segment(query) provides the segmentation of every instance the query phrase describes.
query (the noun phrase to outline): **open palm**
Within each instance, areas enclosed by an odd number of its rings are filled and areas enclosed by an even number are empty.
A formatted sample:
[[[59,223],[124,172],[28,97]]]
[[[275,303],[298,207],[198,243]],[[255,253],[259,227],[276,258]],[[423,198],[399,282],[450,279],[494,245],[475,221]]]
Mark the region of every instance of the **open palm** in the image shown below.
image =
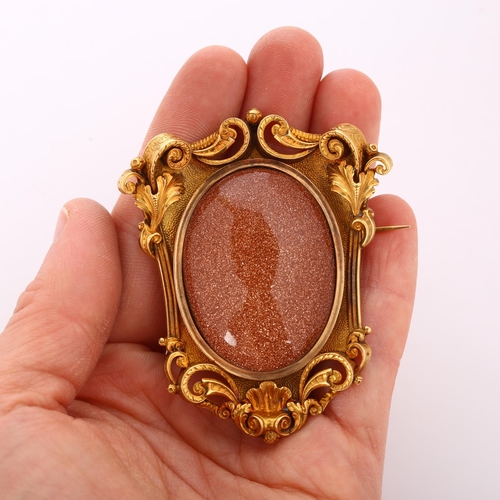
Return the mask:
[[[156,263],[139,249],[137,225],[142,215],[129,198],[120,198],[112,216],[91,200],[77,200],[67,203],[56,238],[36,279],[29,285],[0,340],[0,489],[7,498],[34,496],[38,498],[294,498],[379,498],[390,400],[394,381],[406,338],[413,301],[416,267],[416,233],[412,210],[397,197],[385,196],[371,200],[378,225],[411,224],[412,229],[378,235],[363,254],[362,295],[365,323],[374,330],[368,341],[375,353],[361,385],[341,394],[321,416],[311,418],[301,431],[271,447],[259,439],[247,437],[232,424],[167,393],[163,369],[164,355],[154,346],[164,332],[163,296]],[[251,108],[284,116],[293,127],[319,134],[339,123],[350,122],[362,129],[369,143],[377,140],[381,105],[376,87],[366,76],[352,70],[335,71],[322,78],[322,51],[313,36],[294,28],[281,28],[266,35],[255,45],[247,64],[229,48],[209,47],[193,55],[180,71],[163,100],[146,139],[166,131],[191,142],[212,133],[227,116],[243,116]]]

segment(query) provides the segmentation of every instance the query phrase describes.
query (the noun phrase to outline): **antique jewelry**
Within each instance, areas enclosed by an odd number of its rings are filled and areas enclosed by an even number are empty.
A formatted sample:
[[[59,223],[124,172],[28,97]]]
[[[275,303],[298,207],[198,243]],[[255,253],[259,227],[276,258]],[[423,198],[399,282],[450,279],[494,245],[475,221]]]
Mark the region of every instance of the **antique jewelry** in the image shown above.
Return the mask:
[[[118,183],[122,193],[131,194],[144,213],[144,221],[139,224],[141,248],[158,262],[164,286],[166,306],[166,336],[159,341],[166,349],[165,371],[169,381],[168,391],[234,422],[245,433],[272,443],[301,429],[310,415],[319,415],[336,395],[362,380],[360,373],[370,359],[371,350],[365,340],[371,329],[362,323],[359,286],[361,250],[371,242],[377,229],[375,223],[368,201],[378,183],[375,174],[388,174],[393,163],[353,125],[342,124],[322,134],[309,134],[293,128],[279,115],[264,116],[253,108],[244,119],[228,118],[214,134],[192,144],[165,133],[152,138],[141,157],[135,158]]]

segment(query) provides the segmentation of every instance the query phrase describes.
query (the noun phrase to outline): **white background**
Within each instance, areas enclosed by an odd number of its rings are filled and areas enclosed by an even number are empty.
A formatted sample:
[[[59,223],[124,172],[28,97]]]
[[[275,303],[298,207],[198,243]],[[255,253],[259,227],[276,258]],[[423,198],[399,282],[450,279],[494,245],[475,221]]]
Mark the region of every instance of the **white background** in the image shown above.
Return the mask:
[[[21,291],[34,276],[49,245],[60,208],[70,197],[91,197],[110,209],[117,195],[116,180],[137,153],[152,116],[169,83],[186,58],[201,47],[213,44],[228,45],[247,57],[254,42],[268,30],[281,25],[296,25],[310,31],[324,45],[325,71],[350,66],[365,72],[377,83],[383,98],[383,120],[379,148],[392,156],[396,164],[389,177],[382,178],[378,192],[394,192],[406,198],[416,210],[420,233],[420,271],[414,320],[393,399],[384,483],[384,499],[443,499],[500,498],[500,412],[498,355],[500,339],[496,318],[499,301],[498,202],[500,82],[500,2],[495,0],[345,1],[191,1],[80,1],[68,0],[0,2],[0,140],[2,183],[0,206],[3,222],[1,258],[0,326],[5,324]]]

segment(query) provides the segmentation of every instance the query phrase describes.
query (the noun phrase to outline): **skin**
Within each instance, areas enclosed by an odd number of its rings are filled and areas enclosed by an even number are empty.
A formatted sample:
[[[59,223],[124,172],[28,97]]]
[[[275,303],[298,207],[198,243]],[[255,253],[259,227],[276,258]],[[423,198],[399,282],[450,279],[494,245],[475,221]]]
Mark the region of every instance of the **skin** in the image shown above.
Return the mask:
[[[142,216],[130,197],[120,197],[111,216],[94,201],[79,199],[66,204],[59,221],[55,239],[38,274],[20,298],[14,314],[0,340],[0,490],[5,498],[288,498],[379,498],[391,395],[407,335],[414,298],[416,267],[416,224],[410,207],[396,196],[380,196],[371,201],[377,225],[410,224],[410,229],[379,234],[363,253],[362,292],[364,323],[373,327],[367,342],[373,347],[372,361],[363,373],[364,382],[340,395],[321,416],[311,418],[301,432],[270,447],[260,439],[246,437],[232,424],[167,393],[163,368],[164,356],[154,345],[164,333],[164,304],[156,263],[139,249],[137,225]],[[364,74],[351,70],[332,71],[322,79],[322,50],[312,35],[295,28],[279,28],[259,39],[246,64],[237,53],[222,47],[208,47],[193,55],[178,73],[159,108],[144,142],[164,130],[190,141],[207,136],[228,116],[243,116],[251,107],[284,116],[294,127],[317,133],[347,121],[363,130],[369,142],[377,142],[380,117],[380,96],[374,84]]]

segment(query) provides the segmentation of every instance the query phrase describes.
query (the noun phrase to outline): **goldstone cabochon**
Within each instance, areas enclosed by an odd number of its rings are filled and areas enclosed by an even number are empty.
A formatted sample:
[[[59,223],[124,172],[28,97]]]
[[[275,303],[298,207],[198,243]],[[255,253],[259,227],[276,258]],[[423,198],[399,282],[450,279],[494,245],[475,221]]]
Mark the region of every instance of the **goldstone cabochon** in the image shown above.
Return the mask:
[[[189,307],[199,332],[211,349],[231,364],[253,372],[281,370],[299,360],[314,346],[326,325],[332,309],[335,289],[335,256],[331,231],[324,213],[311,193],[299,182],[285,172],[273,168],[255,167],[232,172],[210,187],[198,202],[191,216],[184,243],[183,268],[184,285]]]

